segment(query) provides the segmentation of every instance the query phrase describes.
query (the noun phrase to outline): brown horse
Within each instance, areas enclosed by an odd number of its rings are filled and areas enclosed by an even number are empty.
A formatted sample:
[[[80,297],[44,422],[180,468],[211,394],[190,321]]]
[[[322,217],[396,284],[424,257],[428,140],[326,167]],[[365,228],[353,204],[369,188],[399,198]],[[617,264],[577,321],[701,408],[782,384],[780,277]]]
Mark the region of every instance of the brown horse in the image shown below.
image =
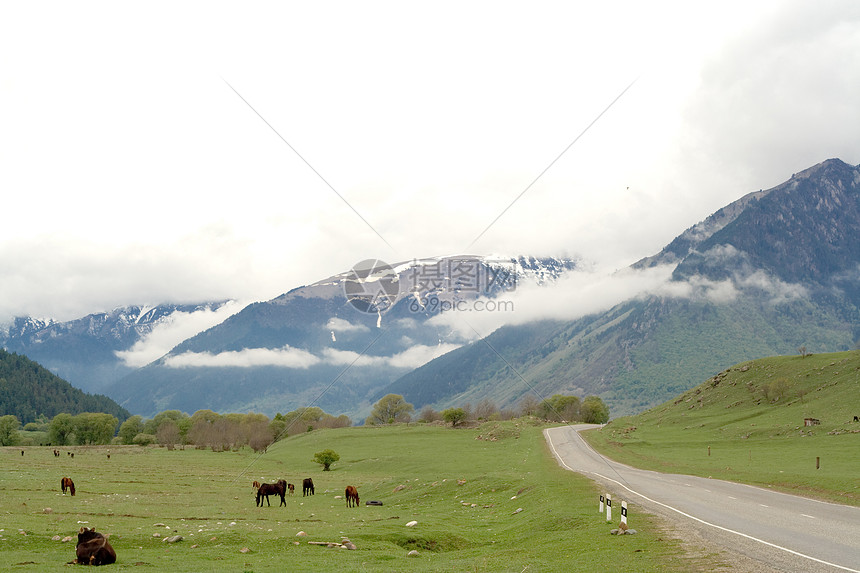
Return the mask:
[[[115,563],[116,559],[116,553],[104,535],[95,531],[93,527],[89,529],[82,527],[79,532],[76,548],[77,563],[88,565],[103,565]]]
[[[291,496],[294,495],[295,488],[294,484],[289,483],[288,485],[288,489],[289,493]]]
[[[262,501],[264,496],[268,506],[270,506],[269,495],[279,495],[281,499],[281,505],[286,506],[285,495],[287,484],[283,479],[273,484],[262,484],[257,491],[256,500],[257,507],[262,507]]]
[[[61,488],[64,496],[68,488],[70,491],[70,495],[73,496],[75,495],[75,487],[74,483],[71,478],[67,477],[63,477],[61,480]]]
[[[359,495],[356,488],[352,485],[348,485],[345,490],[345,494],[347,505],[347,507],[358,507],[360,503]]]
[[[261,485],[260,482],[255,480],[254,482],[253,480],[252,487],[255,489],[259,489]]]
[[[314,486],[312,478],[305,478],[303,481],[303,497],[309,495],[314,495]]]

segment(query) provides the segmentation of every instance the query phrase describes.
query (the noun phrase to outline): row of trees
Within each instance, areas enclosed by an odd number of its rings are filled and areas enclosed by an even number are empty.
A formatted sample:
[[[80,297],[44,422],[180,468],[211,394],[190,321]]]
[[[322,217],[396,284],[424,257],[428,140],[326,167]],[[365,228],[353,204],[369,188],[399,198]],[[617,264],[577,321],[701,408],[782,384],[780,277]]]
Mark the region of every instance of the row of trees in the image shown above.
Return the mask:
[[[350,427],[352,421],[345,415],[335,417],[316,407],[298,409],[286,414],[277,413],[272,420],[265,415],[256,413],[240,414],[219,414],[209,410],[199,410],[190,416],[177,410],[164,411],[149,420],[143,420],[141,416],[132,416],[119,427],[118,438],[121,444],[145,444],[157,443],[171,449],[176,445],[191,445],[204,448],[208,447],[215,451],[233,450],[247,445],[255,451],[263,451],[274,442],[291,434],[322,428]]]
[[[322,428],[349,427],[353,422],[345,415],[335,417],[316,407],[298,409],[286,414],[277,413],[272,420],[263,414],[219,414],[210,410],[199,410],[192,415],[176,410],[166,410],[149,419],[136,415],[124,420],[117,432],[118,418],[109,414],[87,412],[75,415],[60,413],[50,420],[43,417],[26,425],[25,430],[46,432],[48,444],[56,446],[107,444],[112,443],[146,445],[157,443],[170,449],[188,445],[220,451],[234,450],[247,445],[255,451],[263,451],[274,442],[291,434]],[[437,412],[430,405],[423,408],[416,419],[421,422],[445,421],[455,427],[469,421],[506,420],[521,416],[532,416],[555,422],[605,423],[609,418],[609,409],[598,396],[590,396],[581,401],[578,397],[558,394],[540,401],[530,395],[523,398],[516,409],[499,409],[491,400],[484,400],[474,407],[470,404]],[[365,421],[370,426],[412,421],[415,408],[400,395],[390,393],[378,401]],[[0,445],[17,445],[22,441],[19,433],[20,423],[15,415],[0,416]]]
[[[319,428],[330,428],[350,426],[352,421],[345,415],[335,417],[316,407],[298,409],[286,414],[279,413],[272,419],[263,414],[219,414],[210,410],[199,410],[192,415],[176,410],[163,411],[149,420],[137,415],[129,417],[117,428],[119,421],[114,415],[99,413],[84,413],[75,415],[60,413],[50,420],[42,417],[25,425],[23,429],[29,432],[44,432],[47,444],[57,446],[108,444],[140,445],[159,444],[171,449],[177,446],[208,447],[216,451],[232,450],[248,445],[256,451],[263,451],[275,441],[293,433],[309,431]],[[19,445],[22,441],[20,420],[14,415],[0,416],[0,446]]]
[[[516,409],[500,409],[492,400],[483,400],[474,407],[468,403],[462,407],[450,408],[439,412],[428,406],[423,407],[416,419],[420,422],[432,422],[441,420],[456,426],[468,421],[507,420],[522,416],[532,416],[553,422],[606,423],[609,419],[609,409],[599,396],[589,396],[582,400],[576,396],[557,394],[541,401],[532,395],[525,396],[519,403]],[[414,406],[406,401],[402,395],[388,394],[378,401],[364,422],[369,425],[379,425],[409,422],[413,420]]]

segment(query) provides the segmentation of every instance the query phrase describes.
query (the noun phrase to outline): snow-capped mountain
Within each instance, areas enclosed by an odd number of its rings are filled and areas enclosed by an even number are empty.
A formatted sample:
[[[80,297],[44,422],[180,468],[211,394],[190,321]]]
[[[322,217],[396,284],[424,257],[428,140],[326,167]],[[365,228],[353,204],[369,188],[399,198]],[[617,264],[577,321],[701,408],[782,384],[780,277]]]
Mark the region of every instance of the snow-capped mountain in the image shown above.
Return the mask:
[[[59,321],[49,318],[17,317],[4,328],[0,328],[0,346],[9,351],[25,355],[43,365],[54,373],[87,392],[100,391],[108,384],[133,371],[137,366],[128,364],[121,353],[130,351],[157,328],[167,326],[179,315],[213,312],[225,305],[226,301],[195,304],[169,304],[124,306],[105,312],[95,313],[69,321]]]
[[[223,322],[179,344],[161,359],[131,374],[107,388],[106,393],[135,412],[147,415],[164,409],[234,411],[286,412],[301,406],[315,405],[331,412],[361,416],[373,403],[369,400],[379,388],[412,369],[469,341],[443,322],[432,320],[441,314],[483,300],[495,299],[515,289],[522,280],[544,285],[577,268],[577,261],[562,258],[498,257],[455,255],[388,264],[374,260],[356,264],[353,268],[310,285],[299,287],[271,300],[252,304]]]

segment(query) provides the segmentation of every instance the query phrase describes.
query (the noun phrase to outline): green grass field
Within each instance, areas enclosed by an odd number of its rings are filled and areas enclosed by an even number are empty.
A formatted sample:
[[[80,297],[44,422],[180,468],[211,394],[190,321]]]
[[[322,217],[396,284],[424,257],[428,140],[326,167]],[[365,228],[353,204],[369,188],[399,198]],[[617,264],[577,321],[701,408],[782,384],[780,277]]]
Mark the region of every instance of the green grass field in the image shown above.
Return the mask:
[[[221,453],[192,449],[170,451],[155,447],[122,446],[104,447],[62,448],[62,457],[55,458],[50,447],[5,448],[0,451],[0,549],[4,571],[58,571],[74,558],[75,540],[65,543],[52,537],[74,536],[83,525],[109,535],[119,560],[112,568],[163,571],[514,571],[714,571],[726,566],[716,555],[686,554],[683,546],[657,520],[630,508],[630,525],[640,533],[623,537],[608,535],[611,527],[597,511],[598,489],[587,479],[559,468],[548,452],[539,427],[523,419],[464,430],[422,425],[313,431],[278,442],[260,457],[249,450]],[[256,508],[251,481],[272,482],[281,477],[296,485],[297,496],[287,496],[287,508],[273,498],[271,507]],[[331,447],[342,457],[327,473],[311,461],[315,451]],[[341,496],[346,485],[357,485],[363,505],[348,510]],[[310,545],[307,541],[340,542],[345,535],[358,547],[354,551]],[[75,497],[59,493],[62,476],[72,476],[78,489]],[[301,478],[313,477],[317,495],[301,497]],[[183,535],[183,540],[172,545],[161,540],[170,535]],[[381,508],[364,506],[367,500],[383,501]],[[412,548],[419,552],[418,558],[405,556]]]
[[[675,399],[636,416],[617,418],[603,428],[585,433],[592,446],[607,456],[630,465],[660,471],[705,476],[753,484],[850,505],[860,505],[860,422],[853,422],[854,416],[860,416],[860,351],[842,353],[768,358],[740,364],[718,375]],[[804,426],[804,418],[816,418],[820,425]]]

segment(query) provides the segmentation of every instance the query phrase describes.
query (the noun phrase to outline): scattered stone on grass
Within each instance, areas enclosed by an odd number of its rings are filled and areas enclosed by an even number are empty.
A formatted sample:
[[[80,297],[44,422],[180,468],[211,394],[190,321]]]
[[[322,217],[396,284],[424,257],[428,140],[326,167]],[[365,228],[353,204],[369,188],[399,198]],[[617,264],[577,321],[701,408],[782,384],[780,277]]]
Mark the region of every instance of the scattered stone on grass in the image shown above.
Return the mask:
[[[419,555],[420,555],[418,551],[413,549],[407,553],[407,557],[419,557]]]
[[[405,524],[406,527],[414,527],[418,522],[414,520]]]
[[[517,514],[523,511],[523,508],[519,507],[521,508],[517,508],[512,514],[513,515]]]

